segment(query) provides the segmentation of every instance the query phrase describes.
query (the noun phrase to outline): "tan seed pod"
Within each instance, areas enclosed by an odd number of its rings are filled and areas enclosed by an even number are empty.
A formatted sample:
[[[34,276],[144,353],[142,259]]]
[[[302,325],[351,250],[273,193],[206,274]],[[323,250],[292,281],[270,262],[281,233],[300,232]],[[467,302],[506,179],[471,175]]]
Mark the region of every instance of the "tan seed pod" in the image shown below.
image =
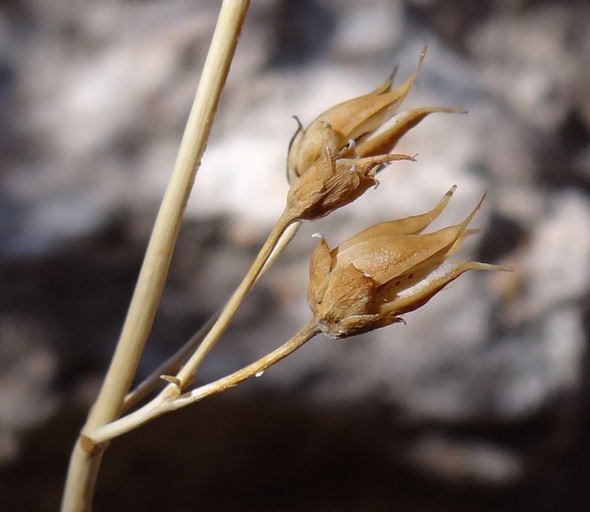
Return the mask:
[[[368,189],[377,184],[376,173],[390,162],[398,160],[413,160],[411,156],[391,153],[400,138],[428,115],[435,112],[466,112],[462,109],[449,107],[427,107],[398,112],[399,107],[412,87],[425,56],[425,49],[420,56],[417,66],[407,80],[397,88],[392,88],[393,76],[372,92],[334,106],[319,116],[305,130],[301,125],[291,142],[288,157],[288,176],[291,185],[287,201],[287,212],[292,219],[313,220],[324,216],[339,208],[356,200]]]
[[[360,232],[331,251],[323,238],[312,255],[310,266],[310,282],[308,292],[308,303],[315,317],[318,327],[331,338],[342,338],[370,331],[402,320],[402,315],[420,307],[430,300],[436,293],[467,270],[512,270],[505,267],[476,262],[451,262],[447,260],[461,245],[465,237],[479,231],[468,229],[468,225],[482,204],[484,197],[462,223],[425,234],[421,233],[443,210],[456,187],[453,187],[433,210],[424,214],[379,224]]]

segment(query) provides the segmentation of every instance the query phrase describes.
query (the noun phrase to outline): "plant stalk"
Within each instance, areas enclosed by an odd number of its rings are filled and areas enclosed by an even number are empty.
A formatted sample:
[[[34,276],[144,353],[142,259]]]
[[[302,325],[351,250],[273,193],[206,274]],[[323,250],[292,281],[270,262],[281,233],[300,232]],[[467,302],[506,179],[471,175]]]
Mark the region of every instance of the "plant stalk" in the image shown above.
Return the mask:
[[[163,382],[162,376],[175,374],[181,369],[183,362],[187,360],[200,345],[207,334],[215,324],[219,318],[221,313],[217,312],[174,354],[166,361],[160,365],[157,369],[134,389],[127,394],[123,404],[122,413],[132,408],[154,390]],[[301,224],[300,222],[295,222],[289,226],[281,236],[279,241],[274,248],[272,253],[258,275],[258,279],[273,263],[282,252],[297,232]],[[207,353],[214,343],[210,343],[209,349],[199,348],[201,354],[200,361]]]
[[[224,332],[235,315],[245,296],[255,283],[261,272],[280,240],[284,232],[294,220],[288,215],[287,209],[280,217],[263,245],[249,270],[222,310],[218,319],[206,335],[197,349],[174,377],[175,383],[168,386],[163,392],[166,396],[175,397],[191,383],[194,378],[196,369]]]
[[[92,430],[119,417],[124,397],[129,389],[150,330],[161,295],[186,204],[201,157],[204,151],[219,100],[237,44],[237,40],[249,5],[249,0],[224,0],[190,114],[180,146],[176,162],[159,210],[118,343],[100,392],[81,432]],[[75,512],[90,511],[93,493],[102,455],[106,446],[94,446],[85,442],[82,433],[75,445],[70,461],[61,508],[62,512]]]
[[[222,392],[254,376],[259,375],[267,369],[295,351],[320,332],[313,318],[302,328],[289,340],[273,351],[247,366],[229,375],[215,381],[192,390],[175,398],[169,398],[161,394],[139,409],[107,425],[102,426],[87,434],[89,442],[95,445],[106,443],[168,412],[184,407],[201,400],[206,397]]]

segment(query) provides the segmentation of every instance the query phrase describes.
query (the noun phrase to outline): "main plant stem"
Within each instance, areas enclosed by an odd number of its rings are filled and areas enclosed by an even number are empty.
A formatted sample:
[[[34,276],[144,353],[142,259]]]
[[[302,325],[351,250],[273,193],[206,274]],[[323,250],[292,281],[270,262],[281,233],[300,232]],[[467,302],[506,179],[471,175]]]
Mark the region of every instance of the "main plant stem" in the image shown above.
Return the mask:
[[[129,389],[150,330],[161,295],[186,204],[201,157],[204,151],[219,100],[236,46],[239,33],[249,6],[249,0],[224,0],[192,108],[182,140],[176,162],[159,210],[133,295],[117,346],[98,397],[88,416],[83,432],[97,428],[114,420],[119,416],[124,397]],[[76,443],[71,457],[62,504],[62,512],[79,512],[91,510],[92,497],[102,455],[106,446],[84,445],[82,435]]]

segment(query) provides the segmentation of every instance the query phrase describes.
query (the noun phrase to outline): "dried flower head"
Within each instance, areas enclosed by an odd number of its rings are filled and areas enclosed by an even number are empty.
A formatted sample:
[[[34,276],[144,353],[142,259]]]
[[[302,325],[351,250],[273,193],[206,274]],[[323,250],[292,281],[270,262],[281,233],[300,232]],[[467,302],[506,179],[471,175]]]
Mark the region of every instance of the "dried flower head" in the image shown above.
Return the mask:
[[[358,233],[331,251],[323,237],[312,255],[310,266],[310,281],[308,293],[308,302],[319,328],[331,338],[341,338],[359,334],[402,321],[402,315],[420,307],[430,300],[436,293],[467,270],[511,270],[504,267],[476,262],[451,262],[447,260],[461,245],[466,236],[480,231],[468,229],[468,225],[482,204],[483,198],[467,218],[462,223],[425,234],[421,233],[445,208],[456,187],[452,187],[433,210],[423,214],[378,224]]]
[[[399,87],[392,89],[393,75],[379,87],[368,94],[339,104],[322,114],[305,129],[300,126],[290,145],[287,164],[289,181],[291,185],[287,201],[288,207],[293,217],[304,220],[312,220],[326,215],[334,210],[355,200],[369,188],[377,184],[376,173],[387,163],[397,160],[414,160],[410,156],[390,153],[402,136],[429,114],[435,112],[466,112],[462,109],[447,107],[428,107],[414,109],[397,113],[399,107],[407,95],[415,80],[425,56],[424,50],[415,69],[408,79]]]

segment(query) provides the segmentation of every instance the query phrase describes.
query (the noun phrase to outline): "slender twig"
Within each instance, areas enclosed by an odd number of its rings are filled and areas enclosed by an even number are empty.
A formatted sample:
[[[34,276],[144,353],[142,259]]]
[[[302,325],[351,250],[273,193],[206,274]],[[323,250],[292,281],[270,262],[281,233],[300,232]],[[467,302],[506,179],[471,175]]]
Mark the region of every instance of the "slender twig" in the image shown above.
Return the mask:
[[[220,313],[215,313],[197,331],[179,350],[157,368],[146,378],[131,391],[126,395],[122,407],[122,413],[127,411],[136,405],[146,397],[160,385],[163,384],[162,375],[169,375],[174,374],[179,371],[183,363],[194,351],[217,320]]]
[[[176,397],[191,383],[194,378],[197,367],[219,339],[230,323],[247,293],[256,281],[260,273],[285,231],[294,221],[287,213],[287,208],[275,225],[246,275],[224,307],[220,314],[218,319],[202,341],[198,348],[173,378],[173,383],[166,387],[163,392],[166,397]]]
[[[90,430],[107,423],[119,416],[124,397],[128,390],[135,372],[159,302],[186,204],[200,159],[204,151],[217,106],[236,46],[239,33],[249,6],[249,0],[224,0],[193,105],[181,143],[177,159],[158,214],[118,344],[98,397],[90,412],[83,430]],[[88,445],[81,436],[74,448],[70,462],[62,504],[62,512],[78,512],[91,509],[92,496],[104,447]]]
[[[107,442],[130,431],[163,414],[186,406],[201,400],[206,397],[226,390],[264,371],[299,348],[320,332],[313,318],[288,341],[278,348],[251,364],[227,376],[171,399],[161,394],[141,408],[107,425],[98,428],[86,434],[92,444],[99,445]]]
[[[162,384],[162,375],[173,375],[179,371],[183,362],[194,352],[221,314],[217,312],[173,355],[166,361],[160,365],[157,369],[126,396],[123,405],[122,412],[129,410],[142,400],[160,384]],[[300,222],[296,222],[289,227],[283,234],[263,268],[258,277],[264,274],[266,271],[274,262],[295,235],[300,225]]]

